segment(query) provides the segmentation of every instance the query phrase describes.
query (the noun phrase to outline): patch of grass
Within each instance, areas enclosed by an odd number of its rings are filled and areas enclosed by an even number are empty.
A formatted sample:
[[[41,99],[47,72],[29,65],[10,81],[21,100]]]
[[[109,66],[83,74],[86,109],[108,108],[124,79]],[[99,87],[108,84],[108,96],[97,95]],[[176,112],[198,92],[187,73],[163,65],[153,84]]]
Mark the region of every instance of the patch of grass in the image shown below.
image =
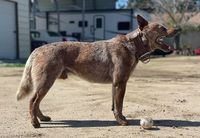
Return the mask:
[[[18,63],[2,63],[1,65],[0,63],[0,67],[24,67],[25,65],[26,64]]]

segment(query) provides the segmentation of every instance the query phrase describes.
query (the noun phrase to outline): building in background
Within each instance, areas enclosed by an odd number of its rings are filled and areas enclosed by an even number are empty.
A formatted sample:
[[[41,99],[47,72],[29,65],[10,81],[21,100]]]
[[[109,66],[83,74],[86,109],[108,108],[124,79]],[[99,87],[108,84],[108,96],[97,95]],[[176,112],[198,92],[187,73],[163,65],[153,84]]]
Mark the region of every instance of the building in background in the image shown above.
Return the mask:
[[[83,26],[85,23],[84,30],[84,35],[85,41],[93,41],[98,40],[109,39],[119,34],[126,34],[134,29],[138,26],[134,14],[133,9],[115,9],[116,0],[85,0],[84,23],[83,22],[83,0],[36,0],[33,6],[35,9],[30,11],[35,11],[31,19],[32,25],[31,25],[33,29],[40,30],[59,31],[64,34],[74,36],[78,38],[82,38],[83,32]],[[55,7],[55,1],[57,1],[57,7]],[[58,16],[58,11],[59,9],[59,19]]]
[[[25,0],[0,0],[0,58],[3,59],[9,59],[26,58],[29,56],[30,52],[30,29],[29,10],[29,1]]]

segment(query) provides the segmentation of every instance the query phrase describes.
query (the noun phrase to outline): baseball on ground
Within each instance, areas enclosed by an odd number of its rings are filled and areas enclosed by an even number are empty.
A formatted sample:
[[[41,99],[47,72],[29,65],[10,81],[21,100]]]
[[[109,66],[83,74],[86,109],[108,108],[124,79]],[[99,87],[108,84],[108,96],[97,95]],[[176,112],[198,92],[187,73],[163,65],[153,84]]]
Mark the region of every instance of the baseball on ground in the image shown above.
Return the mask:
[[[153,125],[153,121],[152,118],[146,117],[144,119],[143,117],[140,121],[140,126],[145,129],[151,129]]]

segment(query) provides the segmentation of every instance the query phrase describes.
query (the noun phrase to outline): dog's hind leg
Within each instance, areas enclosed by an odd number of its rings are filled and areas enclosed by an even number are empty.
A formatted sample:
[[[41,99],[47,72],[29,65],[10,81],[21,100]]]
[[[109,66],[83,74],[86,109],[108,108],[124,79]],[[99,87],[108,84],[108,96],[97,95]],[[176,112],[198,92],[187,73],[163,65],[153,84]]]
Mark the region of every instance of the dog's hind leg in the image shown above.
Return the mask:
[[[40,120],[41,121],[50,121],[52,119],[48,116],[43,115],[43,114],[40,109],[39,105],[38,103],[37,112],[37,116]]]
[[[44,77],[48,75],[44,74],[41,78],[44,78],[42,79],[37,79],[36,83],[34,87],[35,94],[34,95],[30,102],[30,109],[31,121],[32,125],[36,128],[39,128],[40,126],[40,124],[37,118],[37,117],[42,121],[49,121],[51,118],[47,116],[44,116],[40,110],[39,107],[40,103],[49,90],[53,84],[56,78],[57,77],[52,76]]]

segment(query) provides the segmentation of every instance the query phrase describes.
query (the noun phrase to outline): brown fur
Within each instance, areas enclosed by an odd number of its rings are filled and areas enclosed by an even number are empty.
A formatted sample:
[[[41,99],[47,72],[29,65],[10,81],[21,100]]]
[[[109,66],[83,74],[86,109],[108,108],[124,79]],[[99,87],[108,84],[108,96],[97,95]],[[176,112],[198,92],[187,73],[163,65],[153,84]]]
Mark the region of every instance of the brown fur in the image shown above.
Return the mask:
[[[156,23],[147,24],[149,23],[140,16],[137,16],[138,23],[140,28],[126,35],[119,35],[112,39],[103,41],[99,41],[91,43],[83,42],[59,42],[46,45],[36,49],[30,56],[26,64],[20,85],[17,94],[17,99],[20,100],[32,91],[34,92],[34,95],[30,101],[30,112],[32,125],[36,128],[40,127],[40,124],[37,118],[38,118],[42,121],[49,121],[50,117],[43,115],[39,108],[40,103],[57,78],[65,79],[68,78],[68,73],[72,73],[81,77],[82,78],[91,82],[102,83],[112,83],[113,103],[113,109],[114,115],[118,123],[122,125],[126,125],[127,121],[122,113],[123,103],[124,93],[125,95],[126,84],[130,76],[137,64],[139,60],[137,56],[136,56],[139,50],[141,54],[141,52],[138,44],[134,44],[131,40],[136,36],[141,35],[142,44],[143,42],[149,51],[159,48],[165,51],[169,51],[171,49],[163,44],[157,44],[157,38],[161,36],[166,36],[170,35],[175,33],[175,30],[170,31],[169,35],[169,30]]]

